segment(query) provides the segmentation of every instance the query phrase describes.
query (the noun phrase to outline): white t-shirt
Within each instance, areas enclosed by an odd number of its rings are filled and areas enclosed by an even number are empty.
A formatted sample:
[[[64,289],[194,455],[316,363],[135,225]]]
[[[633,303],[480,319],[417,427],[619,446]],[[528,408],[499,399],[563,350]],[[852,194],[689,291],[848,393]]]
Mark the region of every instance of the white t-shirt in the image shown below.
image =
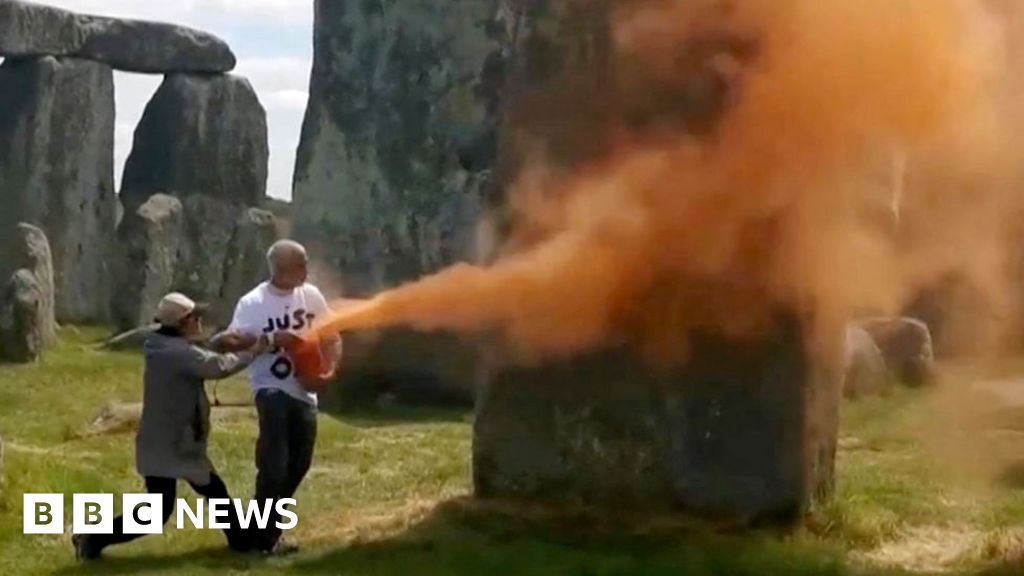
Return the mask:
[[[229,330],[255,336],[282,331],[298,333],[311,326],[314,321],[330,311],[323,295],[317,287],[307,283],[288,293],[283,292],[264,282],[240,299],[236,307]],[[277,389],[315,406],[317,402],[317,395],[304,390],[295,377],[292,362],[282,350],[274,349],[258,357],[249,367],[250,382],[254,393],[263,389]]]

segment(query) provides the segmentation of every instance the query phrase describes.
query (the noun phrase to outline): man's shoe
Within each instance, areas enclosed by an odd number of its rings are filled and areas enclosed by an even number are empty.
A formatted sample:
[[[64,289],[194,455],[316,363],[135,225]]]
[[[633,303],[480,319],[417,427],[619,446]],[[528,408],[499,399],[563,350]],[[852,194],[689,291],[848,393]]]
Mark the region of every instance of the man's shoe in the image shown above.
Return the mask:
[[[271,549],[261,551],[263,554],[269,556],[284,556],[296,553],[299,551],[299,546],[296,544],[282,537],[278,539]]]
[[[75,551],[76,559],[79,561],[91,561],[100,558],[100,551],[93,546],[91,546],[89,540],[86,536],[87,535],[77,534],[72,536],[72,541]]]

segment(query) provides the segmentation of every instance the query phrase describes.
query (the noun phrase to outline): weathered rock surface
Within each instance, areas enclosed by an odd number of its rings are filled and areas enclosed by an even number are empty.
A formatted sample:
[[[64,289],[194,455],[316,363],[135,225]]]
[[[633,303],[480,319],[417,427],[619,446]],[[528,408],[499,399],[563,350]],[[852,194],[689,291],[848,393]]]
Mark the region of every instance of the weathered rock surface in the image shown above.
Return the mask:
[[[0,195],[6,202],[0,214],[0,232],[14,230],[17,223],[26,222],[41,227],[49,240],[53,261],[57,320],[72,322],[106,321],[109,317],[111,271],[109,266],[117,201],[113,186],[114,101],[112,72],[108,66],[87,61],[44,57],[26,60],[7,59],[0,68]],[[0,247],[13,240],[0,237]]]
[[[902,313],[905,317],[919,319],[930,330],[935,356],[946,358],[970,355],[998,349],[1001,330],[1006,327],[1006,321],[1000,312],[1001,308],[987,292],[973,280],[961,273],[950,273],[920,290]]]
[[[266,276],[265,254],[270,245],[278,238],[275,219],[269,212],[256,208],[248,208],[199,195],[186,196],[183,201],[165,194],[153,195],[134,213],[125,217],[118,231],[120,247],[118,289],[112,302],[117,329],[130,330],[151,322],[160,298],[169,291],[181,291],[198,301],[212,305],[207,324],[223,327],[229,322],[237,300]]]
[[[0,359],[10,362],[25,363],[32,362],[39,358],[44,348],[43,328],[40,324],[40,310],[43,299],[40,287],[33,273],[29,270],[21,269],[15,272],[7,282],[0,297]]]
[[[881,394],[891,389],[894,383],[885,359],[881,351],[869,332],[858,326],[849,326],[847,332],[844,365],[844,374],[843,391],[845,396],[849,398],[856,398],[864,396]]]
[[[893,377],[903,384],[911,386],[920,386],[932,383],[934,376],[934,356],[932,339],[928,326],[919,320],[905,318],[877,318],[864,320],[858,323],[872,338],[877,344]]]
[[[671,504],[700,513],[743,520],[788,522],[796,519],[815,494],[827,492],[831,487],[838,418],[838,373],[812,369],[797,331],[785,330],[744,346],[709,337],[696,342],[689,364],[672,372],[652,371],[625,350],[597,352],[541,367],[500,369],[488,379],[478,398],[474,429],[473,470],[476,493],[484,497],[530,497],[549,501],[660,506]]]
[[[372,405],[384,398],[410,405],[451,405],[472,406],[483,375],[475,344],[451,334],[437,333],[419,333],[407,330],[388,330],[347,334],[344,338],[344,360],[339,375],[339,382],[321,397],[324,410],[356,404]]]
[[[501,0],[448,3],[410,1],[346,3],[321,0],[316,3],[315,55],[310,97],[299,148],[295,180],[296,235],[309,246],[314,256],[344,272],[347,291],[355,296],[438,269],[453,262],[472,257],[473,238],[495,159],[499,99],[504,78],[504,59],[512,38],[500,12]]]
[[[445,3],[411,1],[346,3],[321,0],[316,2],[315,53],[310,95],[298,155],[293,196],[295,214],[294,235],[306,244],[315,260],[340,273],[346,296],[359,297],[437,270],[458,261],[475,260],[477,227],[487,207],[498,142],[497,131],[506,60],[512,41],[510,15],[502,11],[504,0]],[[444,338],[432,338],[393,329],[359,342],[360,358],[347,366],[344,387],[370,398],[400,390],[400,399],[465,397],[467,385],[461,377],[454,381],[442,358],[472,354]],[[412,366],[409,356],[425,360],[420,366]]]
[[[48,240],[42,230],[32,225],[19,223],[13,231],[5,235],[10,240],[6,246],[0,246],[0,266],[3,270],[0,274],[7,275],[18,269],[25,269],[33,275],[39,288],[40,294],[39,316],[37,322],[45,346],[56,342],[57,324],[55,318],[55,301],[52,258]]]
[[[266,252],[280,236],[276,218],[271,212],[257,208],[245,209],[234,227],[227,251],[220,291],[211,311],[211,317],[215,324],[222,326],[229,324],[237,301],[267,276]]]
[[[155,194],[134,212],[126,214],[117,232],[119,249],[116,282],[117,288],[113,293],[111,305],[116,326],[125,330],[152,322],[159,299],[173,288],[180,247],[183,242],[184,228],[183,206],[178,199],[164,194]]]
[[[815,496],[828,492],[832,486],[842,379],[842,332],[830,339],[834,354],[812,360],[801,323],[781,317],[771,331],[751,340],[731,341],[709,334],[692,334],[687,364],[671,370],[652,370],[628,349],[611,349],[537,367],[499,368],[487,378],[478,396],[474,432],[474,486],[479,496],[524,497],[563,502],[671,504],[717,517],[784,522],[796,520]],[[725,107],[730,84],[712,63],[725,60],[739,64],[753,55],[746,41],[716,34],[679,46],[678,68],[664,82],[638,81],[657,90],[637,91],[630,81],[657,72],[643,62],[612,53],[610,17],[604,2],[541,2],[532,3],[519,21],[510,73],[515,90],[507,105],[506,124],[502,125],[502,170],[514,174],[533,148],[543,149],[549,163],[568,170],[608,153],[623,127],[635,133],[672,128],[701,137],[714,129]],[[608,98],[583,97],[579,94],[603,94]]]
[[[248,80],[235,76],[168,75],[148,104],[136,130],[132,151],[126,162],[120,196],[127,212],[131,212],[156,193],[166,193],[183,198],[194,195],[246,206],[259,206],[266,194],[268,151],[266,114]]]
[[[175,269],[174,289],[185,293],[198,302],[213,304],[220,298],[235,229],[239,220],[240,207],[205,196],[194,195],[183,198],[184,226]]]
[[[0,57],[66,56],[98,61],[124,71],[150,73],[201,72],[216,73],[230,71],[236,64],[235,56],[225,42],[214,35],[185,27],[162,23],[81,15],[54,7],[16,0],[0,0]]]

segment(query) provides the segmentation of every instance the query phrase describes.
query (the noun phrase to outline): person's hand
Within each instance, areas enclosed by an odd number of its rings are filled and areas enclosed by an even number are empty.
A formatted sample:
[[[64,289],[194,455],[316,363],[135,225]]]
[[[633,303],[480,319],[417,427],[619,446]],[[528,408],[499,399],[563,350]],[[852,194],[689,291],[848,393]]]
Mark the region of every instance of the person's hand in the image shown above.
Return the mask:
[[[261,334],[257,339],[255,345],[250,349],[256,356],[261,355],[269,351],[273,347],[272,345],[271,336],[267,334]]]
[[[280,331],[274,333],[272,337],[272,342],[275,347],[283,348],[287,350],[295,347],[302,343],[302,339],[298,336],[290,332]]]

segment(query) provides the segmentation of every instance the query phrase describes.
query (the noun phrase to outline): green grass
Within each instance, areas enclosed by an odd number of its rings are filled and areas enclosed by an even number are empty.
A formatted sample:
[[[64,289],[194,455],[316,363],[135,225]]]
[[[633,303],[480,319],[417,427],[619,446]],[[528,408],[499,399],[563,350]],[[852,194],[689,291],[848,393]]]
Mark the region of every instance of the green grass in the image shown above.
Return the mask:
[[[944,567],[961,573],[1021,574],[1024,566],[1002,562],[1024,547],[1016,545],[1019,527],[1024,527],[1024,489],[987,482],[981,487],[970,474],[956,475],[921,435],[935,422],[924,392],[903,392],[884,399],[871,399],[844,406],[844,447],[839,454],[837,496],[814,511],[807,528],[792,534],[736,533],[677,517],[653,518],[579,510],[558,510],[475,503],[470,497],[471,419],[467,413],[393,407],[370,413],[321,416],[316,462],[298,495],[300,524],[291,536],[303,545],[302,553],[278,560],[228,553],[218,532],[174,529],[106,552],[104,561],[83,567],[74,562],[67,536],[26,536],[21,534],[21,497],[24,492],[127,492],[142,488],[133,468],[133,445],[131,432],[85,437],[79,434],[105,403],[140,400],[140,360],[135,354],[99,352],[91,345],[104,334],[95,329],[65,329],[60,344],[35,366],[0,367],[0,435],[6,443],[6,479],[0,499],[0,574],[215,574],[520,575],[591,575],[662,574],[795,575],[896,574],[882,551],[913,547],[920,533],[972,537],[966,552]],[[252,494],[255,420],[250,413],[215,423],[210,455],[236,497]],[[221,401],[247,401],[247,383],[236,378],[217,387]]]

